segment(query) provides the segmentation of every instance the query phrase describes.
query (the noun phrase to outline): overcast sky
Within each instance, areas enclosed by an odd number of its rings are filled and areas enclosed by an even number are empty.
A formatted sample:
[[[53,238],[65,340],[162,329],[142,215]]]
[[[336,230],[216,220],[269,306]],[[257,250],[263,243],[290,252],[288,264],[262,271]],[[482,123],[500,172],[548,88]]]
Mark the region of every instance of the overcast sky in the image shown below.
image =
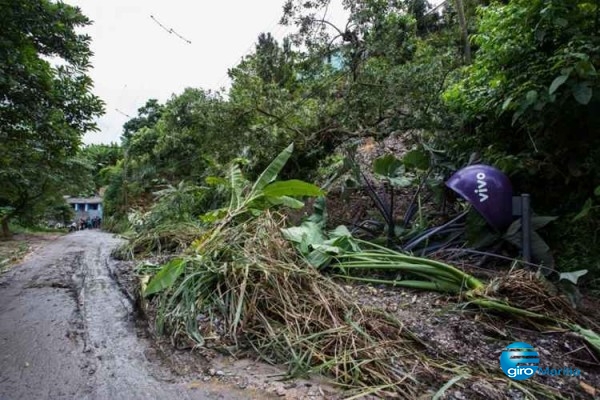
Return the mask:
[[[78,6],[95,23],[84,30],[92,37],[92,49],[95,54],[92,60],[93,68],[90,72],[95,84],[95,93],[106,102],[106,114],[98,120],[99,132],[86,133],[84,143],[103,143],[118,142],[123,125],[129,118],[121,113],[135,116],[138,109],[150,98],[157,98],[163,103],[174,93],[179,93],[186,87],[214,89],[230,85],[226,70],[236,65],[244,55],[252,51],[259,33],[270,32],[279,40],[289,31],[278,25],[285,0],[194,0],[64,0],[70,4]],[[333,6],[327,11],[331,19],[338,21],[344,18],[341,8]],[[172,29],[192,43],[190,44],[163,29],[152,19],[150,15],[167,28]]]

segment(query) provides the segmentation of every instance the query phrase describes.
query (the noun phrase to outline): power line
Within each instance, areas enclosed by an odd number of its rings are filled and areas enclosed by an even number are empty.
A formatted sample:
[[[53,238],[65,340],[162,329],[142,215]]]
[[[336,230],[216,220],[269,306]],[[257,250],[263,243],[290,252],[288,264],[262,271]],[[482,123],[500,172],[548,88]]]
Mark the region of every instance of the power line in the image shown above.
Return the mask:
[[[115,112],[116,111],[121,114],[131,119],[132,117],[124,112],[120,110],[117,108],[115,108]]]
[[[151,19],[156,23],[163,29],[170,34],[174,34],[175,35],[182,40],[188,43],[188,44],[192,44],[192,42],[179,34],[172,28],[168,28],[162,24],[152,15],[150,15]]]

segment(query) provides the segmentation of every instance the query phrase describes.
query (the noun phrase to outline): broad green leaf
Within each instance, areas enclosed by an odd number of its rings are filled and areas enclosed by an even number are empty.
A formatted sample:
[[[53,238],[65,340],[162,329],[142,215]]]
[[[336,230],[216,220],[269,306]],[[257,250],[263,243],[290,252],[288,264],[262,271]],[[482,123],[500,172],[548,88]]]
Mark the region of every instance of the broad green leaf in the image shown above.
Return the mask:
[[[565,83],[565,81],[570,77],[567,75],[560,75],[554,79],[549,88],[549,94],[552,95],[561,85]]]
[[[599,196],[600,198],[600,186],[599,186],[595,188],[594,193],[595,196]]]
[[[314,250],[315,250],[332,255],[337,255],[341,253],[342,253],[343,249],[340,248],[340,247],[328,244],[316,244],[313,246]]]
[[[334,238],[343,237],[351,237],[352,235],[351,233],[345,225],[338,225],[334,230],[329,233],[330,237]]]
[[[575,285],[578,283],[578,279],[588,273],[588,269],[582,269],[584,270],[579,270],[570,272],[560,273],[559,280],[567,280],[571,282]]]
[[[152,294],[157,293],[172,286],[183,272],[185,269],[186,262],[182,259],[173,259],[163,266],[159,272],[150,280],[144,292],[144,296],[148,296]]]
[[[554,268],[554,259],[547,244],[537,232],[533,231],[531,233],[531,252],[533,257],[540,263],[550,268]],[[520,249],[522,249],[522,238],[521,221],[516,219],[503,236],[503,238]]]
[[[311,245],[324,243],[325,239],[322,232],[320,227],[316,223],[312,222],[304,222],[301,226],[282,229],[282,233],[286,239],[296,243],[301,243],[304,239]]]
[[[293,196],[323,196],[323,191],[316,185],[299,180],[276,181],[266,186],[263,190],[264,195],[268,197]]]
[[[393,178],[389,178],[389,180],[392,185],[396,187],[407,187],[411,185],[413,181],[410,179],[406,177],[397,177]]]
[[[288,207],[292,209],[299,209],[303,208],[305,204],[303,202],[292,197],[287,196],[271,197],[265,197],[267,201],[274,205],[282,205],[286,207]]]
[[[427,152],[422,149],[415,149],[408,152],[402,157],[402,161],[406,167],[410,169],[414,169],[427,170],[430,166],[430,156]]]
[[[556,220],[559,217],[549,216],[533,216],[531,219],[531,227],[533,230],[537,230],[542,228],[549,224],[550,223]]]
[[[399,170],[403,165],[402,161],[398,159],[394,156],[390,154],[386,155],[378,158],[373,161],[373,169],[374,173],[380,175],[384,177],[390,178],[395,177]]]
[[[309,264],[316,268],[321,268],[326,265],[331,261],[333,257],[319,250],[312,250],[306,257]]]
[[[316,199],[314,203],[314,210],[313,214],[308,217],[307,220],[316,223],[319,227],[324,227],[327,221],[327,215],[328,217],[326,206],[326,200],[324,196],[323,196]]]
[[[588,81],[582,83],[578,83],[573,86],[573,96],[579,103],[583,105],[587,105],[590,101],[592,97],[593,91]]]
[[[253,186],[251,191],[253,195],[255,195],[270,183],[275,180],[280,171],[281,171],[287,162],[293,151],[294,145],[292,143],[280,153],[278,155],[260,175]]]
[[[324,242],[341,250],[349,252],[357,252],[361,251],[360,247],[352,236],[340,236],[331,240]]]
[[[537,91],[533,90],[531,90],[527,92],[526,97],[526,101],[528,105],[530,105],[534,103],[538,99],[538,95]]]
[[[501,110],[504,111],[509,107],[512,102],[512,97],[508,97],[503,103]]]

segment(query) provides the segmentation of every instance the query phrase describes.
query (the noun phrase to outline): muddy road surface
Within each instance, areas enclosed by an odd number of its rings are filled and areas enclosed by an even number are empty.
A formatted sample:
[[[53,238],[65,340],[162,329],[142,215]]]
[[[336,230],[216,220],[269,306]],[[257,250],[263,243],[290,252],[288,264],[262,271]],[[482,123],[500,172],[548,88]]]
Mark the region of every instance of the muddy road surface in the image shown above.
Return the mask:
[[[205,399],[242,399],[271,397],[216,384],[190,385],[184,378],[176,376],[157,359],[149,357],[151,344],[136,328],[134,306],[121,290],[111,275],[110,252],[120,241],[109,234],[90,230],[74,233],[58,238],[27,257],[25,261],[0,277],[0,399]]]

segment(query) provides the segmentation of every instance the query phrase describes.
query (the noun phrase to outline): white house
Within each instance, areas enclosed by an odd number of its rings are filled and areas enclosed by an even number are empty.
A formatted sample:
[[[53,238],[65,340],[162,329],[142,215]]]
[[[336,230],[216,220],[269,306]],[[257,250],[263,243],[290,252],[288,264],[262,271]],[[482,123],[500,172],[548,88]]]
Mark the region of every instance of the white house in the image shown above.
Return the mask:
[[[92,218],[97,217],[102,218],[102,197],[96,196],[92,197],[88,197],[84,198],[80,197],[70,197],[66,199],[67,203],[74,209],[76,219],[82,218]]]

